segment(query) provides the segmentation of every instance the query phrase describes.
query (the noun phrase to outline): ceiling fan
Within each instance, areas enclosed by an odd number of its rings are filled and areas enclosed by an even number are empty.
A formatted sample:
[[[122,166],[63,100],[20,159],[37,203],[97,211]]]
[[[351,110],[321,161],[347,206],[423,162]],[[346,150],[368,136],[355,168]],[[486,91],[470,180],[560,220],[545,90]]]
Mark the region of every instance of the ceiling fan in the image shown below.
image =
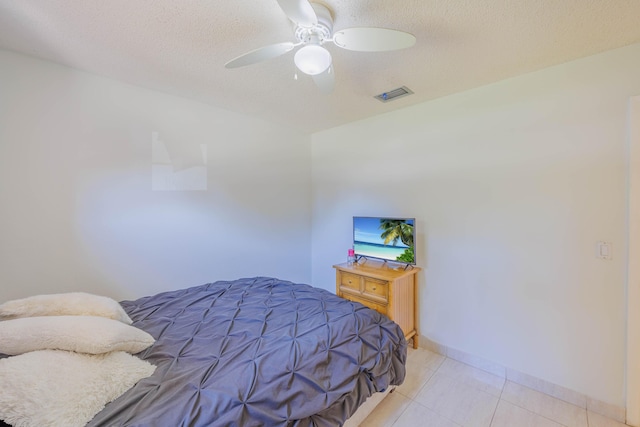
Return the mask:
[[[253,64],[280,56],[300,46],[294,57],[295,66],[302,72],[311,76],[320,90],[330,94],[335,84],[331,54],[323,45],[330,42],[341,48],[354,51],[373,52],[387,51],[412,47],[417,39],[411,34],[397,30],[369,27],[353,27],[333,32],[333,22],[331,11],[324,5],[317,3],[312,3],[307,0],[276,0],[284,12],[295,25],[294,32],[297,42],[286,42],[269,45],[251,51],[235,58],[225,64],[226,68],[231,69]]]

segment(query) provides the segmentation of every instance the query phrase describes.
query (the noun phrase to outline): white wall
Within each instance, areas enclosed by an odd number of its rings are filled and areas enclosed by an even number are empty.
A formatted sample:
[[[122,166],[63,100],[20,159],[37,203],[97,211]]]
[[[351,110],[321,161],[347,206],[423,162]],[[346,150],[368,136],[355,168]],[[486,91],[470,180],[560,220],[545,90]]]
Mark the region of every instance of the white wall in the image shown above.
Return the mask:
[[[0,301],[38,293],[86,290],[125,299],[220,280],[261,275],[305,282],[310,281],[310,154],[309,137],[281,127],[185,99],[135,87],[5,51],[0,51]],[[188,151],[203,144],[207,147],[206,191],[152,191],[152,136],[155,131],[166,144]]]
[[[634,45],[312,135],[313,207],[312,283],[334,289],[333,263],[344,261],[351,242],[351,219],[353,215],[416,216],[418,265],[426,269],[420,278],[419,300],[420,334],[431,340],[616,405],[624,406],[625,326],[626,169],[626,132],[628,98],[640,92],[640,45]],[[613,243],[613,260],[595,259],[595,245],[600,239]]]
[[[627,285],[627,324],[626,335],[627,339],[626,366],[626,384],[627,424],[640,427],[640,362],[640,311],[640,265],[637,261],[640,257],[640,95],[630,99],[629,112],[629,203],[628,228],[629,226]]]

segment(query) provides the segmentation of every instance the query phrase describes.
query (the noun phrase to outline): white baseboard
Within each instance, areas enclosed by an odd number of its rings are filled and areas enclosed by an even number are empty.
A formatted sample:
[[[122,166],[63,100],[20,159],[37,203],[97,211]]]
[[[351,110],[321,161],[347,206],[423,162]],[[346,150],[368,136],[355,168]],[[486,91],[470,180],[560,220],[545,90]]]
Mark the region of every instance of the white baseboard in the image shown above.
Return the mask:
[[[527,387],[543,393],[622,423],[626,422],[626,407],[610,404],[588,396],[582,393],[552,383],[512,369],[482,358],[435,342],[423,336],[420,336],[420,346],[434,352],[485,371],[510,381]]]

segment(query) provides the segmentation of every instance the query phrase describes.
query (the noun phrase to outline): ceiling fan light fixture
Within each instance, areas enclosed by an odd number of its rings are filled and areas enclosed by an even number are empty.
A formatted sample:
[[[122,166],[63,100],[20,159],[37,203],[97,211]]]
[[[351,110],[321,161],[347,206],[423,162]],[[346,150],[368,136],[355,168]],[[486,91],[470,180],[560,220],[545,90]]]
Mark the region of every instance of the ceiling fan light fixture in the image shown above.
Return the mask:
[[[299,49],[294,56],[294,61],[298,69],[302,72],[309,75],[317,75],[328,69],[332,62],[332,58],[330,52],[322,46],[315,44],[308,44]]]

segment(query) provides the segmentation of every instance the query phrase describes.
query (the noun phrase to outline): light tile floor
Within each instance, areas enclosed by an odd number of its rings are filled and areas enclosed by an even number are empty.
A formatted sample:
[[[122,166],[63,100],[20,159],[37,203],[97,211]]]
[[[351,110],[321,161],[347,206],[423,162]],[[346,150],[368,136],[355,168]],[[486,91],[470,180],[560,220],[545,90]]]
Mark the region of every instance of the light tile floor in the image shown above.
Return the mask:
[[[409,349],[407,361],[407,375],[404,383],[382,401],[360,426],[366,427],[537,427],[626,427],[626,425],[510,381],[424,349]]]

